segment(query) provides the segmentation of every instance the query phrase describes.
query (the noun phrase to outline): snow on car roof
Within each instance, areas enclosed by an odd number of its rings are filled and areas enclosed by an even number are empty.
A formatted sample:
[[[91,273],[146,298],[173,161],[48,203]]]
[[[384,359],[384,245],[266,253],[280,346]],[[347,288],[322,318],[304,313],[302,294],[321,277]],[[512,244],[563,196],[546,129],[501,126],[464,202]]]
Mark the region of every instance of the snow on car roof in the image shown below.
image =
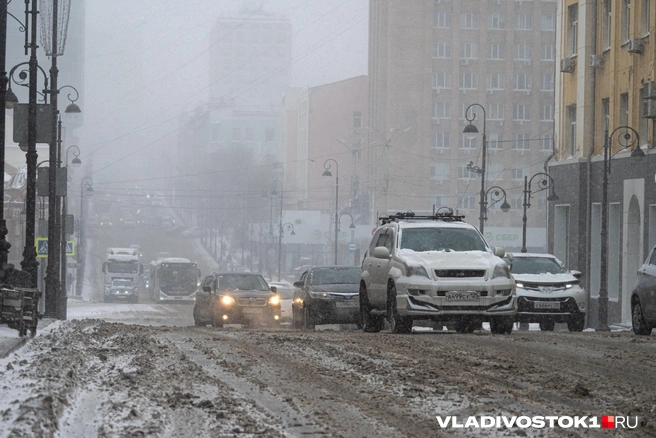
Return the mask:
[[[450,222],[435,220],[437,221],[407,221],[409,222],[401,221],[397,222],[401,228],[475,228],[474,226],[468,223],[464,222]]]
[[[516,253],[512,252],[514,253],[507,253],[512,255],[514,258],[529,257],[534,257],[551,258],[555,259],[556,258],[554,255],[545,253]]]

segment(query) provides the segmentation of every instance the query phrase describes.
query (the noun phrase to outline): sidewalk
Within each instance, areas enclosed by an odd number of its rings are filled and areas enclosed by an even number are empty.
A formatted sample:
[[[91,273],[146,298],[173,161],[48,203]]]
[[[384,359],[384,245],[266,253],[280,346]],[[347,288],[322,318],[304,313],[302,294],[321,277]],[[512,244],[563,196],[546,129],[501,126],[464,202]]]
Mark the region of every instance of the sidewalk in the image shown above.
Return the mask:
[[[29,335],[21,338],[19,335],[17,330],[9,328],[3,323],[0,327],[0,359],[6,357],[13,352],[20,348],[31,339]],[[39,321],[37,328],[37,337],[41,330],[55,322],[55,319],[45,318]]]

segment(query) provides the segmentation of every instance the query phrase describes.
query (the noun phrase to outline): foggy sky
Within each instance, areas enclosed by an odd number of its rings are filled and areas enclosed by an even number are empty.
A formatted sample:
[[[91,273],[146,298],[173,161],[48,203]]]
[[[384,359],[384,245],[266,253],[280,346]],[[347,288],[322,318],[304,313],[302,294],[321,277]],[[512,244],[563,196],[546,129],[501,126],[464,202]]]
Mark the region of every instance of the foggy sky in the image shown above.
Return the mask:
[[[262,5],[264,11],[288,18],[292,24],[292,86],[313,86],[367,73],[368,0],[140,0],[86,0],[85,95],[85,123],[81,130],[81,144],[88,158],[92,157],[98,181],[121,180],[121,162],[113,163],[129,154],[134,154],[124,160],[143,160],[176,143],[177,116],[208,100],[210,31],[218,16],[238,11],[243,4]]]

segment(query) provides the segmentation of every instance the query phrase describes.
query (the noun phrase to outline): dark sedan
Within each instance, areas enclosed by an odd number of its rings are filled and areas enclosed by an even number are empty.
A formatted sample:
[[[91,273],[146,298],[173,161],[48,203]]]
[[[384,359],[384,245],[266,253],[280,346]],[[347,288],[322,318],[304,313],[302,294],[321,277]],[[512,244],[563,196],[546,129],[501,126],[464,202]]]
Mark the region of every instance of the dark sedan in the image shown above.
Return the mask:
[[[243,324],[264,323],[270,325],[279,326],[281,317],[280,298],[277,294],[275,287],[269,287],[261,275],[254,273],[212,273],[205,277],[197,294],[193,313],[196,326],[210,323],[215,327],[221,327],[225,324]]]
[[[637,276],[631,296],[632,326],[634,333],[638,335],[650,335],[654,327],[656,327],[656,246],[652,250],[644,263],[637,272]]]
[[[357,266],[325,266],[323,267],[314,267],[304,272],[298,281],[294,283],[295,287],[292,304],[292,311],[293,327],[298,328],[314,329],[315,324],[356,324],[360,327],[360,313],[358,296],[361,268]]]

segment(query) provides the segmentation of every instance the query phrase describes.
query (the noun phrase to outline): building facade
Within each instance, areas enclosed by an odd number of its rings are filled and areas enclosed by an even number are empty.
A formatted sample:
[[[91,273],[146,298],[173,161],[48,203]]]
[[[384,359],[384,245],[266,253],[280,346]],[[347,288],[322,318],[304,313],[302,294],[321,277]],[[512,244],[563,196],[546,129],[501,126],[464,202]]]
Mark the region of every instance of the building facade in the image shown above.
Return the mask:
[[[656,118],[656,93],[654,89],[656,49],[654,35],[656,20],[656,7],[651,0],[566,1],[558,1],[556,54],[559,70],[556,79],[556,156],[549,169],[557,185],[568,189],[557,192],[560,198],[549,212],[549,249],[571,268],[582,271],[589,297],[588,325],[595,327],[598,322],[598,300],[601,283],[601,247],[604,150],[609,151],[608,194],[608,272],[609,323],[630,323],[630,293],[638,270],[648,252],[656,243],[656,190],[653,176],[656,172],[653,153]],[[630,159],[630,150],[641,147],[647,156],[639,162]]]
[[[469,117],[482,133],[485,126],[487,154],[485,191],[495,186],[504,189],[511,209],[507,214],[500,210],[501,202],[496,202],[488,195],[486,238],[493,244],[519,249],[521,242],[524,178],[543,172],[553,151],[553,136],[556,2],[552,1],[491,0],[487,1],[423,0],[419,1],[381,0],[370,3],[369,75],[370,79],[368,174],[362,184],[371,193],[373,217],[388,211],[420,210],[425,212],[445,205],[465,214],[469,222],[478,224],[481,180],[477,173],[470,170],[483,167],[481,135],[472,139],[462,133]],[[527,246],[531,250],[546,250],[546,192],[534,195],[528,214]]]

